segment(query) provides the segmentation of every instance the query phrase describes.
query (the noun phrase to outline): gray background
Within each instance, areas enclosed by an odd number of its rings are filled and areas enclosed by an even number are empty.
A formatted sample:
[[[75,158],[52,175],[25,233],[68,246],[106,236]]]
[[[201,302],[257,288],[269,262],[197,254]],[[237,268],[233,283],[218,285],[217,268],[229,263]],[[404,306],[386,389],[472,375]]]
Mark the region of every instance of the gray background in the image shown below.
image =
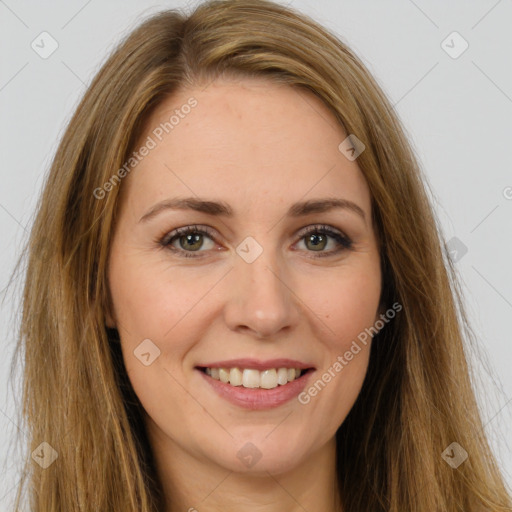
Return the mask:
[[[512,71],[511,0],[450,1],[402,0],[333,1],[293,0],[290,5],[314,17],[339,35],[364,61],[395,105],[422,164],[444,232],[461,277],[472,324],[480,343],[477,353],[470,353],[479,387],[478,394],[487,433],[508,481],[512,487],[512,378],[512,341],[508,322],[512,314],[511,226],[512,210]],[[1,153],[0,182],[0,287],[2,302],[0,321],[0,429],[3,433],[0,453],[0,509],[8,510],[13,497],[21,455],[11,446],[14,435],[24,436],[17,424],[19,393],[8,385],[9,367],[16,334],[14,310],[19,293],[15,290],[6,296],[5,287],[31,222],[39,193],[60,136],[87,84],[116,43],[144,17],[162,9],[188,5],[182,1],[159,2],[127,0],[81,0],[48,2],[0,0],[0,143]],[[45,30],[59,43],[55,53],[43,60],[30,45]],[[463,47],[463,41],[449,35],[456,30],[470,46],[458,58],[453,58]]]

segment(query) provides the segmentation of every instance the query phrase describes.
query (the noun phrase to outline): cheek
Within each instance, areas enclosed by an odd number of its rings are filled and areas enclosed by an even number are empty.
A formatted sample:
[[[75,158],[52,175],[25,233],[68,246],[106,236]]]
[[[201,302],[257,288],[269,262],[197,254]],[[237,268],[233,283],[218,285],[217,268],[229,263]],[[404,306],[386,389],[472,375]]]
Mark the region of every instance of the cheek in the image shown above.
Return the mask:
[[[184,381],[183,365],[188,353],[197,341],[209,327],[209,319],[214,313],[215,304],[209,293],[222,276],[224,270],[199,275],[171,266],[162,258],[146,259],[142,253],[125,251],[122,258],[117,258],[111,268],[109,281],[117,326],[120,333],[125,366],[134,390],[148,411],[156,406],[155,414],[160,414],[160,397],[165,397],[169,403],[179,404],[185,401],[182,385]]]
[[[145,261],[136,255],[131,258],[128,256],[122,260],[117,260],[111,271],[109,281],[118,330],[125,333],[132,340],[150,338],[161,340],[174,329],[179,327],[180,321],[189,314],[205,295],[214,283],[211,276],[205,276],[201,278],[189,279],[191,275],[179,269],[170,268],[160,261],[155,262]]]
[[[112,270],[110,283],[125,366],[131,383],[136,394],[150,418],[159,418],[163,424],[173,424],[171,411],[179,410],[187,403],[187,394],[183,392],[184,375],[182,369],[183,361],[197,332],[194,322],[195,304],[199,303],[206,290],[208,278],[197,280],[192,287],[189,280],[185,280],[178,269],[170,269],[157,262],[150,265],[134,254],[133,258],[126,257]],[[200,410],[193,409],[188,412],[190,421],[200,421]],[[174,430],[186,436],[186,430],[175,425]],[[172,408],[163,406],[163,404],[173,404]]]
[[[381,291],[381,279],[379,266],[374,265],[342,268],[336,275],[326,275],[325,279],[318,280],[314,293],[310,292],[308,304],[321,320],[325,326],[326,337],[324,341],[339,351],[344,349],[362,332],[367,328],[373,326],[377,318]]]
[[[381,287],[380,267],[373,265],[363,267],[344,268],[335,279],[327,279],[323,281],[323,294],[318,292],[310,296],[309,306],[315,311],[325,327],[321,340],[325,350],[322,365],[302,396],[301,403],[315,411],[315,416],[329,418],[330,428],[335,430],[343,421],[349,412],[358,396],[367,371],[373,330],[377,320]]]

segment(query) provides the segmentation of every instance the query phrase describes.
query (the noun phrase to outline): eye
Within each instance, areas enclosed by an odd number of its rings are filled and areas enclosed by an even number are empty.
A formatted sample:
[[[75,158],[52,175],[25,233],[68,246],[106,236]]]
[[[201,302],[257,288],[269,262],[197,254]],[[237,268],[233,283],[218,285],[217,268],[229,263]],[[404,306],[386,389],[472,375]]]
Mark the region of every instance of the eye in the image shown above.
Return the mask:
[[[212,249],[214,245],[214,233],[207,228],[194,225],[179,228],[165,235],[159,242],[161,246],[167,248],[177,254],[178,256],[192,258],[202,256],[193,253],[206,252],[200,249]],[[326,225],[312,225],[302,230],[299,234],[300,238],[299,242],[304,241],[307,251],[317,253],[310,256],[314,257],[324,257],[333,255],[352,248],[352,241],[346,236],[340,232]],[[211,243],[205,246],[205,236]],[[335,246],[326,252],[325,249],[330,245]]]
[[[160,242],[161,245],[173,251],[178,252],[180,256],[189,257],[198,257],[195,255],[186,253],[203,252],[199,250],[204,246],[204,237],[208,237],[213,242],[213,234],[208,229],[193,225],[179,228],[166,235]],[[177,241],[178,247],[175,246]]]
[[[326,225],[315,225],[306,227],[300,234],[301,238],[300,241],[304,240],[305,247],[313,250],[307,252],[315,252],[318,253],[311,256],[315,257],[324,257],[333,255],[352,248],[352,242],[347,236],[336,230]],[[327,251],[323,251],[329,244],[329,239],[334,240],[333,245],[334,249]]]

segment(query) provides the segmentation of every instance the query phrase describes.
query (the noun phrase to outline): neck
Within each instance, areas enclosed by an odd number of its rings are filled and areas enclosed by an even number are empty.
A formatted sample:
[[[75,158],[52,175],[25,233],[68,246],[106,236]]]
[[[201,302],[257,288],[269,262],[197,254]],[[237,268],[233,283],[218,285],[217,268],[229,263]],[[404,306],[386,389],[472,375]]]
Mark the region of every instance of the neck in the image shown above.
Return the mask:
[[[201,460],[183,449],[166,436],[151,420],[148,425],[148,434],[165,498],[165,512],[198,512],[205,509],[210,512],[253,511],[305,512],[303,510],[321,510],[325,512],[341,512],[335,461],[336,446],[334,437],[310,455],[297,466],[285,472],[273,473],[269,471],[238,473],[223,467],[210,460]]]

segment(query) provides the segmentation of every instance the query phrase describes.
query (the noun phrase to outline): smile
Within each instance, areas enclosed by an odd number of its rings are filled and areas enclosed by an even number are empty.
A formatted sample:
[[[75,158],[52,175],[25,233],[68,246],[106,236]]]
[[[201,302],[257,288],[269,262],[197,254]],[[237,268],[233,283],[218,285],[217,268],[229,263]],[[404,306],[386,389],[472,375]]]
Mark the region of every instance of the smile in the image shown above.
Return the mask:
[[[236,387],[240,386],[253,389],[256,388],[271,389],[288,384],[301,376],[305,371],[298,368],[273,368],[260,371],[256,369],[228,368],[211,368],[207,367],[204,370],[206,374],[214,379],[231,385]]]
[[[267,409],[279,406],[293,399],[305,388],[308,379],[316,368],[300,362],[287,359],[280,359],[264,362],[248,359],[241,359],[207,364],[195,367],[209,386],[216,394],[235,405],[246,409]]]

